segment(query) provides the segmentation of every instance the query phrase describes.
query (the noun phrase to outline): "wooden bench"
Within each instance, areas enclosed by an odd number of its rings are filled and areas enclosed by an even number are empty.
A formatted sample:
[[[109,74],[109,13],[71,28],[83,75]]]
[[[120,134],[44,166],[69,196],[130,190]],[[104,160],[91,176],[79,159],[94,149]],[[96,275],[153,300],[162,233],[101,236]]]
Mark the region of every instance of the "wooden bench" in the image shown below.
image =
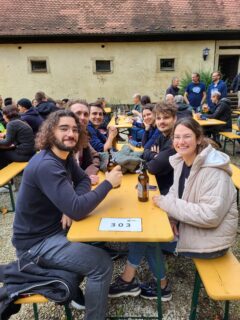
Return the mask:
[[[0,171],[0,187],[4,187],[5,188],[9,191],[12,208],[11,212],[12,211],[15,211],[15,205],[12,187],[11,180],[24,170],[28,163],[29,162],[13,162],[11,163],[2,169]]]
[[[235,155],[235,144],[236,140],[239,140],[240,138],[240,136],[232,132],[220,132],[218,133],[224,137],[224,145],[223,150],[225,153],[226,149],[226,143],[228,142],[232,142],[233,146],[233,155]]]
[[[21,298],[15,301],[15,304],[33,304],[34,318],[35,320],[39,320],[38,306],[36,305],[39,303],[45,303],[49,301],[48,299],[41,295],[37,294],[36,295],[32,295],[27,297]],[[68,305],[64,305],[65,309],[65,312],[67,320],[72,320],[72,314],[70,309]]]
[[[239,198],[240,182],[240,168],[239,168],[235,165],[234,164],[230,164],[230,165],[232,172],[232,177],[231,177],[235,187],[236,187],[237,191],[237,202],[239,205]]]
[[[236,131],[240,131],[237,125],[238,124],[232,124],[232,129]]]
[[[210,298],[217,300],[221,300],[225,301],[225,311],[223,320],[227,320],[229,315],[229,300],[240,300],[240,264],[236,257],[231,252],[227,252],[227,254],[222,257],[217,258],[213,259],[193,259],[196,267],[196,272],[194,288],[192,299],[191,310],[189,320],[196,320],[198,299],[201,283],[204,285],[206,291]]]

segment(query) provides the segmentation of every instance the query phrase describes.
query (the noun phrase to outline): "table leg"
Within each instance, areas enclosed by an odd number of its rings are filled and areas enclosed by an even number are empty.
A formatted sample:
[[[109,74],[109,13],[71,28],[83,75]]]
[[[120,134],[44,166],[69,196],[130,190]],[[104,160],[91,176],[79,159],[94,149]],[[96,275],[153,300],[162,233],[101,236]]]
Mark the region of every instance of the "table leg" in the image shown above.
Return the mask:
[[[156,252],[157,270],[157,302],[158,316],[158,320],[162,320],[162,312],[161,295],[161,291],[160,280],[161,282],[160,275],[160,244],[158,243],[156,243]]]

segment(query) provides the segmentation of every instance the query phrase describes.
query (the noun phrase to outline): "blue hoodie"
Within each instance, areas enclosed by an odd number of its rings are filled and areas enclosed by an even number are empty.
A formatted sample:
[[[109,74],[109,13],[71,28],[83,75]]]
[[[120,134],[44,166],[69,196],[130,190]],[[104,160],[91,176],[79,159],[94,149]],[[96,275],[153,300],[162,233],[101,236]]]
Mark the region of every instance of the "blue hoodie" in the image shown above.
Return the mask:
[[[35,136],[39,128],[43,121],[43,119],[40,115],[37,110],[36,111],[33,107],[29,109],[25,112],[26,113],[21,114],[21,120],[27,122],[31,127],[33,131],[33,132]]]

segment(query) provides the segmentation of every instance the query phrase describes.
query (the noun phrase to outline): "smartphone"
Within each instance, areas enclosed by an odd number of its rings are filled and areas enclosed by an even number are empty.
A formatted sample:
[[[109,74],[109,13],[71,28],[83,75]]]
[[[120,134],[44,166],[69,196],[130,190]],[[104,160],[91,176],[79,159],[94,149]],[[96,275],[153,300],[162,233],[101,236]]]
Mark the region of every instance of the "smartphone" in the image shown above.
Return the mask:
[[[152,191],[156,191],[157,190],[157,186],[155,185],[149,185],[148,188],[148,190]]]

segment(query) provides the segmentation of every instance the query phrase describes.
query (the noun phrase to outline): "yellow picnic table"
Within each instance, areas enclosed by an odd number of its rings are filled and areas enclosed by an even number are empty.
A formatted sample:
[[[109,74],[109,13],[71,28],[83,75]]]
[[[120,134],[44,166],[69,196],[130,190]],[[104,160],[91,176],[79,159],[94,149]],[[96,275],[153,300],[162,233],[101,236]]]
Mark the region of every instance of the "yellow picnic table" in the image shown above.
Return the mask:
[[[240,111],[234,110],[236,111],[232,111],[232,113],[240,115]]]
[[[226,124],[226,122],[216,119],[210,119],[204,120],[194,119],[202,126],[208,126],[221,125]]]
[[[115,124],[115,116],[112,117],[108,125],[108,127],[113,126],[117,128],[132,128],[132,123],[130,122],[130,118],[124,115],[118,115],[118,124]]]
[[[154,205],[152,201],[152,196],[159,193],[159,191],[149,191],[149,202],[139,202],[138,199],[136,186],[137,184],[137,174],[127,174],[123,176],[121,187],[111,190],[107,196],[89,216],[82,220],[77,222],[73,222],[67,236],[68,240],[74,242],[88,242],[97,241],[120,242],[169,242],[174,238],[167,214],[162,210]],[[128,221],[130,224],[132,220],[141,220],[141,231],[125,231],[127,227],[126,225],[123,231],[118,231],[112,230],[110,226],[109,229],[100,230],[102,223],[108,219],[109,217],[112,223],[118,226],[119,222],[119,219],[126,219],[120,226]],[[159,289],[158,302],[158,319],[162,319],[161,299],[160,296],[161,294]],[[156,181],[154,176],[149,176],[150,180],[150,184],[156,185]],[[104,179],[103,174],[100,174],[100,180]]]

